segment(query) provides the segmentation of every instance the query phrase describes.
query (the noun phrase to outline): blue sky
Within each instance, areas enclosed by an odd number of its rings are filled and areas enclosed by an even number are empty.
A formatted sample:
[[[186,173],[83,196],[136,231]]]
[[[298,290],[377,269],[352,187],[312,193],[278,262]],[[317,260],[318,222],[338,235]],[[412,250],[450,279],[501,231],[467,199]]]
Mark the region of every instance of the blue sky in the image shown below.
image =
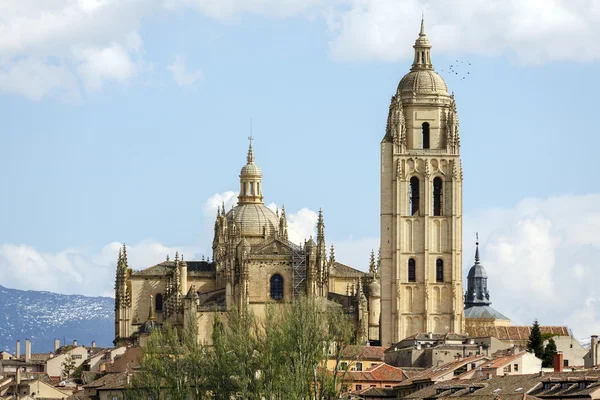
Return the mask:
[[[580,338],[600,330],[600,316],[594,305],[600,294],[585,278],[596,274],[600,242],[600,195],[594,184],[594,156],[600,144],[595,125],[599,46],[595,41],[600,12],[592,1],[513,1],[467,2],[367,0],[296,1],[114,0],[52,0],[42,7],[33,0],[9,0],[0,10],[7,18],[0,23],[0,160],[5,190],[0,198],[0,284],[11,287],[89,294],[110,294],[117,246],[124,241],[131,245],[130,262],[137,268],[161,261],[168,252],[185,251],[189,258],[210,255],[215,204],[224,198],[230,205],[245,158],[252,119],[256,159],[263,171],[266,203],[285,204],[298,238],[313,233],[317,209],[324,208],[327,242],[336,244],[338,260],[358,268],[367,268],[369,250],[377,246],[379,225],[379,144],[384,132],[389,102],[401,77],[409,70],[421,13],[424,9],[434,66],[457,96],[464,172],[464,272],[472,265],[474,231],[481,232],[483,261],[489,271],[493,305],[517,323],[529,324],[535,316],[544,324],[568,324]],[[460,75],[450,75],[447,67],[458,60]],[[532,278],[523,287],[523,274]],[[537,298],[536,306],[522,306]]]

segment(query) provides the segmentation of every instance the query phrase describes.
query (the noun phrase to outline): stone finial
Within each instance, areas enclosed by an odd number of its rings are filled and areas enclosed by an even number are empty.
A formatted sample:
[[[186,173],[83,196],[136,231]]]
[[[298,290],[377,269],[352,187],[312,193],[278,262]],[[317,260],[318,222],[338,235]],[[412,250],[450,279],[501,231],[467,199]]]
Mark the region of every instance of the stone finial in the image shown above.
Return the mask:
[[[376,273],[376,269],[375,258],[374,250],[372,250],[370,254],[369,270],[369,274],[370,273],[374,275]]]
[[[153,321],[155,318],[154,314],[153,301],[153,295],[150,295],[149,312],[148,320]]]

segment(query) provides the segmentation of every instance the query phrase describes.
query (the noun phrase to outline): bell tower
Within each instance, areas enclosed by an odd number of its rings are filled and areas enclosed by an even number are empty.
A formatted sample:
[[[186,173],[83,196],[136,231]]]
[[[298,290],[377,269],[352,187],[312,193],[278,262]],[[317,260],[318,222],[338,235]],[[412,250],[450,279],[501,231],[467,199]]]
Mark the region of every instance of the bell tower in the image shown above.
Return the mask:
[[[419,35],[414,45],[414,59],[411,70],[401,80],[390,104],[385,136],[381,143],[381,267],[381,333],[382,345],[386,346],[418,332],[450,333],[461,333],[464,329],[462,285],[462,170],[459,152],[460,145],[456,104],[442,77],[435,72],[431,60],[431,45],[426,35],[422,19]]]

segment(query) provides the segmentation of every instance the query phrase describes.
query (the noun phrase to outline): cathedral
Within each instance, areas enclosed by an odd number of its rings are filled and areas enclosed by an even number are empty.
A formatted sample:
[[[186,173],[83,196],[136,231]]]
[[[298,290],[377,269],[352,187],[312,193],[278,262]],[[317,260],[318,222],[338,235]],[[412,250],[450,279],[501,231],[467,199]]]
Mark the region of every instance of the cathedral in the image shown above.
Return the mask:
[[[210,344],[214,313],[221,313],[236,308],[250,311],[259,317],[263,316],[266,303],[286,301],[302,295],[321,298],[340,304],[346,314],[352,317],[356,325],[356,340],[362,343],[379,341],[379,305],[380,291],[376,261],[373,252],[368,272],[359,271],[336,261],[333,245],[327,253],[323,212],[319,211],[316,242],[310,237],[300,246],[288,240],[287,222],[284,208],[275,212],[264,205],[264,201],[261,170],[255,162],[254,149],[250,140],[246,163],[241,169],[238,202],[231,210],[226,211],[224,205],[218,209],[214,228],[213,261],[188,261],[178,254],[173,258],[139,271],[132,271],[128,266],[127,254],[125,246],[120,252],[117,264],[115,310],[115,343],[141,343],[152,328],[167,323],[182,328],[193,318],[197,320],[199,341]]]
[[[390,104],[385,133],[381,145],[380,192],[380,257],[376,262],[373,252],[367,273],[336,262],[333,247],[327,253],[323,213],[319,211],[316,242],[312,237],[299,246],[288,239],[287,222],[284,208],[275,212],[264,205],[262,173],[256,162],[251,138],[246,161],[239,175],[239,193],[237,205],[228,211],[219,206],[215,221],[212,260],[188,261],[179,255],[140,271],[129,269],[125,246],[119,254],[115,287],[115,343],[139,343],[152,328],[165,323],[182,327],[192,318],[197,321],[199,342],[210,342],[214,313],[221,313],[234,308],[248,310],[261,317],[267,303],[286,301],[302,295],[321,298],[339,304],[355,321],[357,342],[388,346],[416,333],[463,333],[471,326],[508,326],[511,320],[490,307],[486,273],[479,261],[478,246],[474,265],[469,272],[467,293],[463,294],[462,275],[462,168],[460,156],[459,124],[456,103],[443,78],[434,71],[431,59],[431,46],[421,20],[421,28],[414,46],[414,60],[410,71],[401,79]]]

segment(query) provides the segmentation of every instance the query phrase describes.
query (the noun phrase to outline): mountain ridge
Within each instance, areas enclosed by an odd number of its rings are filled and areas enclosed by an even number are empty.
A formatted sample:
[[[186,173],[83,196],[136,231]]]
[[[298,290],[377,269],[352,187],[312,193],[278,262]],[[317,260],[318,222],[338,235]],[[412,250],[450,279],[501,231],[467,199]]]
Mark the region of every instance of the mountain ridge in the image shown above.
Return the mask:
[[[71,343],[74,339],[81,345],[91,345],[92,340],[100,347],[111,347],[114,336],[114,299],[106,297],[92,297],[81,295],[68,295],[45,291],[11,289],[0,285],[0,351],[4,350],[14,353],[16,340],[21,340],[21,354],[25,351],[25,338],[31,339],[32,345],[32,353],[42,353],[54,351],[54,339],[60,339],[61,344]]]

